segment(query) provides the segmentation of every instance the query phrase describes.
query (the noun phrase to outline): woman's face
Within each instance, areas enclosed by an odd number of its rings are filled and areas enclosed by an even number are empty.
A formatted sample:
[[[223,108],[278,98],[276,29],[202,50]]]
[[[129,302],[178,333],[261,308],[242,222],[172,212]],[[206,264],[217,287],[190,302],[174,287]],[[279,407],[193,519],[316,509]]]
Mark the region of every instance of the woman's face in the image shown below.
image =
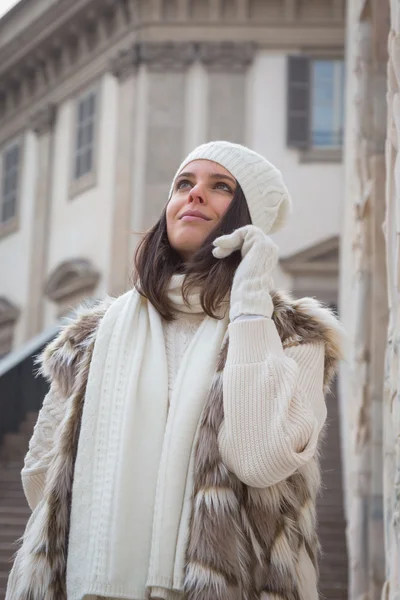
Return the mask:
[[[206,160],[195,160],[184,167],[180,174],[176,177],[172,196],[167,206],[166,214],[168,239],[171,247],[175,249],[185,261],[188,261],[201,246],[210,233],[220,221],[233,199],[237,185],[235,179],[225,168],[214,162]]]

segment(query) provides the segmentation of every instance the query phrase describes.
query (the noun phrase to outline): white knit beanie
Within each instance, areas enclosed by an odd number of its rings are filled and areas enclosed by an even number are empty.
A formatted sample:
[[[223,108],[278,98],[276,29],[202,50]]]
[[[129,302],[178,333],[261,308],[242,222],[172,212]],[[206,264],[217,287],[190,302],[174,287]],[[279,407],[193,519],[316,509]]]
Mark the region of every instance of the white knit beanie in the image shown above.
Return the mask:
[[[224,141],[214,141],[202,145],[194,149],[181,164],[173,180],[169,197],[171,197],[176,178],[185,166],[195,160],[203,159],[212,161],[219,164],[229,171],[238,182],[242,189],[248,205],[252,223],[262,229],[266,234],[278,231],[284,226],[291,212],[291,199],[282,177],[281,172],[262,156],[246,147],[241,145]]]

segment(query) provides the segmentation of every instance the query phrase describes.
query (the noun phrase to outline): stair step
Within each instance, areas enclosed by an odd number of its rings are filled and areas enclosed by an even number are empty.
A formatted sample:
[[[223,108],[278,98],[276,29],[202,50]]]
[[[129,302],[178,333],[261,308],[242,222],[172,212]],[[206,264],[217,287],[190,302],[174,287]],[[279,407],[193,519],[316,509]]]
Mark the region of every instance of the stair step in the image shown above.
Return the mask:
[[[20,424],[19,429],[19,433],[29,436],[31,436],[33,432],[33,431],[36,421],[31,421],[25,420],[24,422]]]
[[[22,488],[18,490],[5,490],[0,493],[0,506],[18,505],[21,506],[28,506],[26,499],[23,492]]]
[[[28,449],[29,441],[32,434],[22,433],[6,433],[3,439],[2,445],[0,449],[0,461],[16,461],[21,460],[26,453]]]
[[[15,446],[13,445],[19,446],[27,441],[29,441],[28,439],[28,435],[26,434],[21,433],[17,432],[13,432],[11,433],[6,433],[3,438],[2,444],[5,445]]]
[[[23,492],[22,484],[21,480],[19,480],[4,482],[0,479],[0,490],[2,490],[6,483],[7,490],[8,489],[9,490],[20,491],[22,494]]]
[[[36,421],[38,417],[39,413],[40,412],[36,410],[34,411],[28,411],[25,416],[26,421],[27,420],[31,420]]]
[[[5,596],[5,592],[9,575],[9,572],[5,572],[7,573],[0,573],[0,589],[4,589],[4,594],[3,598]],[[1,599],[3,597],[1,596],[0,596]]]
[[[9,489],[8,487],[0,490],[0,505],[4,505],[12,503],[18,503],[27,504],[23,490],[22,485],[17,489]]]
[[[10,482],[19,481],[21,481],[21,475],[20,470],[14,469],[1,469],[0,472],[0,486],[3,487],[3,484]]]
[[[0,517],[6,516],[9,515],[16,516],[20,515],[24,517],[29,517],[31,511],[30,510],[28,506],[21,506],[9,504],[10,505],[1,505],[0,503]]]
[[[16,470],[21,470],[23,466],[23,460],[10,460],[6,461],[0,461],[0,470],[4,469],[9,470],[18,469]]]
[[[19,528],[23,529],[26,525],[27,520],[24,516],[18,515],[12,515],[8,516],[3,514],[4,515],[0,515],[0,530],[2,534],[6,528]]]
[[[16,543],[8,542],[1,542],[0,545],[0,560],[5,558],[12,557],[16,551],[18,547]]]
[[[28,505],[26,499],[24,499],[23,491],[21,490],[13,490],[16,492],[20,494],[18,498],[0,498],[0,506],[18,505],[23,507]]]
[[[28,445],[27,444],[25,448],[17,448],[1,447],[0,450],[0,461],[9,460],[19,460],[23,459],[26,454],[28,449]]]
[[[27,433],[16,433],[6,433],[3,438],[2,444],[2,448],[17,448],[19,449],[28,447],[30,437]]]
[[[8,574],[11,570],[14,559],[14,558],[13,554],[11,554],[6,558],[4,559],[0,558],[0,575],[3,574]]]
[[[0,530],[0,543],[6,543],[10,542],[13,543],[17,541],[23,535],[25,527],[17,527],[13,527],[5,528],[5,527]]]

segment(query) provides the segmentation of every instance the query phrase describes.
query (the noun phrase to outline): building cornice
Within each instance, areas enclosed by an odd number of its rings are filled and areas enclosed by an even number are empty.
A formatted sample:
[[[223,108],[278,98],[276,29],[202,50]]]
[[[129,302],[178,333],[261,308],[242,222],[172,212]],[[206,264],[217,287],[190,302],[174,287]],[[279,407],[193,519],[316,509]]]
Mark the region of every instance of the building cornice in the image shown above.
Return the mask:
[[[154,70],[181,70],[193,61],[193,44],[200,44],[196,57],[211,69],[236,68],[242,70],[251,61],[254,44],[260,47],[282,48],[295,50],[311,48],[344,48],[344,0],[330,0],[321,8],[317,19],[312,17],[312,10],[307,11],[308,0],[284,0],[278,10],[275,2],[259,4],[261,14],[252,13],[249,0],[236,0],[235,4],[219,4],[219,9],[215,11],[215,3],[204,0],[206,9],[201,18],[189,10],[189,0],[180,0],[174,4],[177,12],[164,14],[162,7],[166,5],[156,0],[59,0],[0,49],[0,125],[6,125],[17,118],[25,108],[34,109],[44,103],[56,102],[57,91],[64,83],[85,69],[96,74],[111,71],[119,77],[141,62]],[[142,45],[140,57],[122,53],[136,41]],[[237,7],[225,14],[223,6]],[[119,53],[119,59],[112,64],[111,59]],[[23,18],[23,9],[19,16]]]
[[[33,131],[39,135],[46,133],[52,129],[55,122],[56,112],[56,106],[50,103],[38,109],[32,116],[30,120],[30,125]]]
[[[293,276],[298,275],[320,275],[323,277],[328,277],[337,276],[339,272],[339,239],[337,235],[329,238],[295,254],[280,260],[280,265],[285,271]]]
[[[196,49],[194,44],[190,43],[163,42],[159,43],[148,43],[144,42],[135,46],[137,50],[138,62],[147,66],[150,72],[177,72],[185,70],[189,65],[193,63],[196,58]]]
[[[210,42],[199,44],[198,55],[199,61],[203,63],[205,67],[212,71],[235,71],[240,72],[246,70],[253,60],[255,51],[255,44],[248,42],[239,43],[233,42]]]

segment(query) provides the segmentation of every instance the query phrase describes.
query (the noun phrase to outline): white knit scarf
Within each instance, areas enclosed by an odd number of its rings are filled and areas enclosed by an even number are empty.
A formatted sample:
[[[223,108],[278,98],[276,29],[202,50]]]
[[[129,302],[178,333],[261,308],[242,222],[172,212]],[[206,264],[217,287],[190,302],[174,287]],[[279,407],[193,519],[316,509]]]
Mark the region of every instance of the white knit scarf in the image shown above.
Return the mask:
[[[143,600],[152,587],[183,590],[184,553],[191,507],[192,477],[192,452],[198,424],[227,327],[227,318],[220,320],[205,317],[182,360],[168,409],[168,380],[166,354],[161,317],[152,305],[134,290],[118,298],[107,311],[98,331],[87,386],[74,478],[67,571],[68,600],[81,600],[85,594]],[[182,310],[199,312],[199,296],[194,294],[189,298],[190,308],[186,307],[181,296],[182,276],[174,276],[169,291],[171,300]]]

